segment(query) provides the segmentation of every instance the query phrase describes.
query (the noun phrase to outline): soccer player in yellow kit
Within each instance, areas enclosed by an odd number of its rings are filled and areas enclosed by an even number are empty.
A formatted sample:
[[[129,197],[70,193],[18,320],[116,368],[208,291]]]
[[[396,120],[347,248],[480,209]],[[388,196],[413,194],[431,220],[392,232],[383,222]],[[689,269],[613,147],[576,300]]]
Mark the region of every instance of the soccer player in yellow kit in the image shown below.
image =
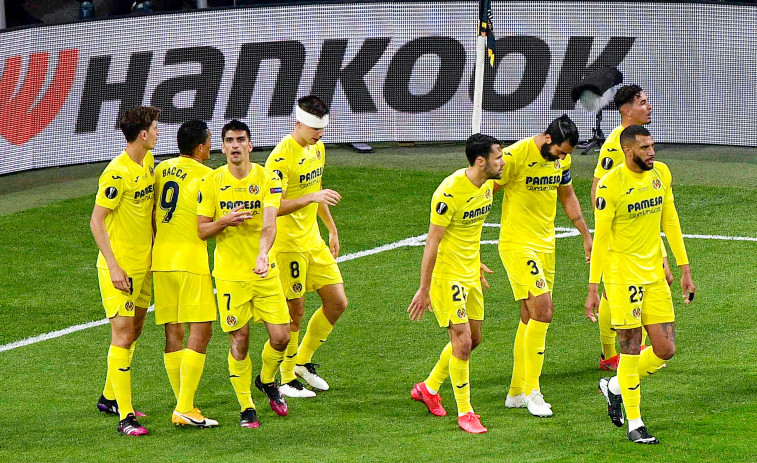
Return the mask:
[[[154,188],[154,160],[151,150],[155,147],[159,133],[156,122],[161,112],[158,108],[137,106],[126,111],[118,123],[127,141],[126,149],[109,163],[101,175],[90,227],[99,251],[97,264],[99,285],[104,307],[111,324],[111,342],[108,354],[106,385],[96,407],[102,412],[121,415],[117,431],[130,436],[146,435],[148,431],[136,421],[137,414],[132,407],[131,366],[136,341],[141,334],[145,316],[152,297],[152,279],[150,271],[153,232],[152,219]]]
[[[620,136],[625,127],[633,125],[645,125],[651,122],[652,108],[648,97],[641,87],[637,85],[625,85],[616,92],[614,99],[615,104],[621,115],[621,124],[612,131],[601,148],[597,164],[595,168],[591,193],[592,205],[595,201],[597,184],[602,177],[614,168],[624,163],[625,159],[620,142]],[[609,305],[603,292],[601,299],[598,317],[602,351],[599,360],[599,370],[616,370],[620,357],[616,349],[616,335],[611,325]],[[669,269],[665,247],[661,240],[661,248],[668,285],[673,283],[673,276]],[[646,332],[642,331],[642,345],[645,345]]]
[[[206,123],[197,119],[183,123],[176,134],[180,156],[163,161],[155,169],[156,236],[153,251],[152,269],[154,282],[156,324],[163,325],[166,339],[164,361],[169,380],[177,401],[171,420],[177,426],[213,427],[218,425],[217,421],[204,417],[194,405],[194,397],[204,369],[206,349],[212,334],[212,322],[217,319],[216,305],[209,268],[206,242],[200,239],[197,232],[197,201],[201,179],[213,170],[201,163],[210,157],[211,137]],[[189,338],[184,349],[184,334],[185,322],[189,327]]]
[[[285,358],[280,368],[282,377],[280,391],[284,395],[292,397],[315,397],[315,392],[304,388],[295,376],[300,376],[312,387],[319,390],[329,390],[329,384],[318,375],[312,359],[314,353],[326,340],[348,304],[340,271],[336,261],[340,248],[337,228],[328,208],[340,202],[341,197],[336,191],[322,188],[322,178],[325,162],[325,149],[321,139],[328,121],[328,107],[321,99],[311,95],[298,100],[295,129],[276,146],[266,161],[266,167],[278,174],[282,182],[283,195],[277,221],[278,233],[274,248],[277,262],[284,268],[279,274],[291,316],[290,339]],[[311,317],[304,337],[298,348],[299,332],[305,309],[305,295],[306,291],[317,291],[323,305]],[[330,232],[328,247],[321,237],[317,222],[318,216]]]
[[[620,139],[625,155],[625,163],[604,176],[599,182],[595,204],[595,241],[592,253],[588,294],[585,306],[587,317],[591,318],[599,305],[598,285],[601,278],[604,282],[611,313],[612,324],[618,334],[621,352],[616,377],[600,379],[599,386],[608,404],[608,413],[615,426],[622,426],[624,422],[621,403],[625,405],[628,422],[628,439],[636,443],[655,444],[659,441],[650,434],[641,419],[640,408],[641,394],[640,379],[656,372],[675,353],[674,312],[670,290],[665,278],[659,243],[660,229],[664,231],[682,273],[681,286],[687,303],[693,299],[695,288],[671,189],[672,177],[667,165],[655,161],[654,141],[647,129],[635,124],[623,130]],[[641,326],[646,328],[653,347],[641,351]]]
[[[213,275],[215,279],[221,324],[222,329],[230,334],[230,352],[228,356],[230,379],[241,407],[240,426],[254,429],[260,426],[251,396],[252,366],[248,353],[250,322],[263,322],[270,336],[262,351],[262,370],[255,380],[256,387],[266,394],[273,411],[282,417],[288,413],[287,405],[273,381],[289,340],[289,314],[278,277],[278,267],[275,260],[269,256],[276,234],[276,218],[282,193],[281,182],[276,174],[250,161],[251,143],[248,125],[233,119],[222,128],[222,148],[228,163],[204,177],[200,186],[197,209],[199,237],[204,240],[216,236],[216,243]]]
[[[555,227],[556,203],[559,198],[567,215],[582,235],[586,261],[590,257],[592,240],[572,185],[570,154],[578,142],[578,131],[572,120],[565,114],[551,122],[545,132],[519,141],[503,150],[505,165],[501,179],[495,181],[495,190],[504,189],[499,242],[499,253],[512,287],[514,298],[520,302],[520,320],[514,344],[512,378],[505,404],[508,408],[527,408],[532,415],[542,417],[553,416],[551,405],[544,401],[539,382],[544,360],[546,334],[553,315],[552,291],[554,283],[555,261]]]
[[[430,224],[422,261],[420,285],[408,309],[411,320],[420,320],[427,309],[433,311],[440,326],[447,329],[450,341],[443,350],[438,361],[425,381],[415,384],[411,391],[411,398],[425,403],[431,413],[437,416],[446,416],[446,411],[441,404],[439,389],[449,375],[452,384],[458,410],[458,426],[469,433],[484,433],[488,431],[481,423],[479,415],[475,414],[471,405],[469,367],[471,351],[479,345],[482,339],[482,324],[484,316],[482,285],[489,287],[483,273],[492,273],[480,260],[480,240],[483,224],[491,208],[494,184],[493,179],[501,178],[503,165],[501,145],[494,137],[474,133],[466,142],[466,156],[470,166],[457,171],[445,179],[435,191],[432,199]]]

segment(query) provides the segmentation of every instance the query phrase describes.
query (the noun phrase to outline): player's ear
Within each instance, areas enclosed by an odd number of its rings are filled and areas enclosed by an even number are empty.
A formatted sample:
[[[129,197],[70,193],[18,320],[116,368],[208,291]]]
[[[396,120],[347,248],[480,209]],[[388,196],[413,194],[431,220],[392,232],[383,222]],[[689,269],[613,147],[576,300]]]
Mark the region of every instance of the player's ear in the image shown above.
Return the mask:
[[[547,134],[545,134],[545,142],[547,145],[551,145],[552,143],[552,139],[551,135]]]

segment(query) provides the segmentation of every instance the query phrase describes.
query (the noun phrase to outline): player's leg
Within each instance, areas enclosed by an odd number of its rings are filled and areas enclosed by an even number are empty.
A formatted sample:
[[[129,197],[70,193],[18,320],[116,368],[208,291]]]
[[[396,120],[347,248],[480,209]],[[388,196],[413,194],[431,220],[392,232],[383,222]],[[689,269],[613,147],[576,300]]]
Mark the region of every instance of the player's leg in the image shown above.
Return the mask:
[[[525,390],[526,404],[529,412],[536,416],[543,417],[553,416],[550,403],[545,402],[540,390],[539,380],[542,370],[545,356],[546,336],[549,325],[552,319],[553,309],[551,294],[548,292],[535,296],[531,293],[524,301],[529,313],[529,320],[524,335]]]
[[[284,359],[280,366],[281,378],[281,385],[279,388],[281,394],[288,397],[302,397],[304,398],[315,397],[316,394],[312,391],[304,388],[302,384],[297,378],[295,372],[295,364],[298,351],[299,333],[304,315],[305,307],[305,296],[294,299],[287,300],[287,304],[291,320],[289,326],[289,342],[287,346]]]
[[[466,323],[454,324],[450,323],[449,330],[450,341],[452,345],[449,370],[458,411],[458,423],[462,430],[472,433],[483,433],[489,431],[481,424],[479,416],[474,413],[470,399],[470,374],[469,370],[472,341],[470,325]]]
[[[522,408],[526,407],[525,398],[525,353],[524,338],[528,322],[530,318],[524,299],[519,302],[521,306],[518,327],[515,338],[513,349],[513,366],[510,387],[506,399],[505,404],[507,408]]]
[[[181,364],[183,355],[185,328],[183,323],[179,323],[178,313],[181,288],[177,276],[180,272],[153,271],[155,302],[155,324],[163,326],[165,335],[164,362],[169,381],[175,396],[178,400],[180,389]]]
[[[675,335],[674,322],[647,325],[646,328],[652,346],[641,351],[639,362],[638,371],[641,378],[651,375],[661,369],[665,365],[667,360],[671,359],[675,353],[676,348],[675,343]]]
[[[599,361],[599,369],[609,371],[617,370],[617,365],[620,358],[616,348],[616,334],[612,326],[611,319],[611,312],[606,293],[603,291],[600,302],[598,317],[598,321],[601,345],[601,355]]]
[[[181,385],[181,372],[182,360],[184,352],[184,342],[185,328],[183,323],[166,323],[164,326],[165,338],[164,359],[164,363],[169,380],[176,399],[178,402]]]
[[[260,374],[254,380],[256,387],[268,397],[271,408],[274,412],[280,416],[286,416],[288,413],[288,407],[284,399],[275,383],[275,374],[283,360],[289,342],[290,328],[288,323],[277,324],[264,322],[269,334],[269,339],[265,344],[261,354],[262,360],[262,366]]]
[[[249,408],[255,409],[251,396],[252,370],[252,365],[250,357],[248,353],[249,345],[249,322],[235,330],[229,332],[230,338],[230,350],[228,358],[230,378],[231,383],[237,397],[240,408],[243,411]]]

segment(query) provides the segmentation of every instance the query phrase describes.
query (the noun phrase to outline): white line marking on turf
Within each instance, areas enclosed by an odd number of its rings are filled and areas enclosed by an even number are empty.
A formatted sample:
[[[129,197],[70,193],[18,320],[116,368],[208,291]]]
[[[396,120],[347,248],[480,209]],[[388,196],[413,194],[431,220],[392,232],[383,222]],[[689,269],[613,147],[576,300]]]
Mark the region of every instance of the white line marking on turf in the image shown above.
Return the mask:
[[[6,344],[0,346],[0,352],[6,351],[66,335],[94,327],[108,324],[108,318],[68,327],[64,329],[47,333]],[[408,238],[366,250],[344,255],[337,258],[337,262],[345,262],[403,247],[413,247],[424,246],[427,235],[425,234]],[[716,235],[684,234],[683,238],[757,242],[757,237],[730,236]],[[579,232],[575,228],[561,227],[556,227],[556,238],[578,236]],[[497,244],[498,240],[483,240],[480,244],[492,245]],[[484,227],[499,228],[501,224],[495,223],[484,223]],[[152,306],[148,309],[149,313],[154,310]]]

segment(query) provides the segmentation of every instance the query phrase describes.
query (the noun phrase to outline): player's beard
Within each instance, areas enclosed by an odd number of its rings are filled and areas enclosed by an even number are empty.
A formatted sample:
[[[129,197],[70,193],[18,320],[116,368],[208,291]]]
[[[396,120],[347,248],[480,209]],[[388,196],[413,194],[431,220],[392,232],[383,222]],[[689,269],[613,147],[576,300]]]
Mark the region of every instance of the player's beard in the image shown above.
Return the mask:
[[[492,165],[488,162],[487,163],[485,168],[485,172],[487,180],[492,179],[500,179],[502,175],[502,174],[501,170],[495,170]]]
[[[543,158],[544,158],[548,161],[555,161],[559,159],[559,156],[553,155],[549,150],[549,149],[552,145],[553,144],[548,144],[546,143],[541,147],[540,152]]]
[[[639,157],[634,154],[632,159],[637,166],[643,171],[648,171],[652,169],[653,167],[653,163],[652,165],[648,165]]]

